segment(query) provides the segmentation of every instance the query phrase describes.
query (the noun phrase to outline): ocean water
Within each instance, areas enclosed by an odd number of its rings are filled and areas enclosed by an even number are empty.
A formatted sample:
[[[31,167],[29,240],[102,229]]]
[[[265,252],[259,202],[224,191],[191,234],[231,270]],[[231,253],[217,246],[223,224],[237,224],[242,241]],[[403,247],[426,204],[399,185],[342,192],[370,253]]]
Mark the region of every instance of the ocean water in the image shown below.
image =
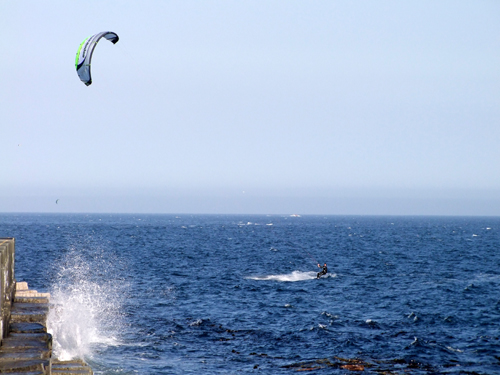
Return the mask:
[[[289,374],[304,370],[324,374],[368,373],[376,374],[500,374],[500,217],[393,217],[208,215],[2,214],[0,218],[0,236],[16,238],[16,280],[28,281],[31,288],[52,293],[49,328],[54,337],[54,353],[61,359],[83,357],[98,374]],[[329,274],[319,280],[315,278],[318,262],[328,262]]]

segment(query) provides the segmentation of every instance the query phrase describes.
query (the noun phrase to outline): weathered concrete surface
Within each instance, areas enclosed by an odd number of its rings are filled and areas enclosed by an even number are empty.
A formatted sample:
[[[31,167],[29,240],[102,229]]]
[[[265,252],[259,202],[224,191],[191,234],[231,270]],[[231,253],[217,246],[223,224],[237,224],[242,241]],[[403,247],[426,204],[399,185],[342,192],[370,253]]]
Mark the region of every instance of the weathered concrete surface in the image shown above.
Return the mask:
[[[11,238],[0,238],[0,369],[0,373],[8,373],[12,375],[48,375],[53,374],[66,375],[93,375],[92,369],[84,362],[80,360],[62,362],[52,358],[52,336],[48,333],[46,328],[47,318],[50,308],[49,301],[50,293],[39,293],[34,290],[30,290],[26,282],[16,282],[14,275],[15,240]]]
[[[2,338],[6,336],[10,317],[10,312],[15,290],[14,268],[15,250],[15,238],[0,238],[0,315],[0,333]]]
[[[14,303],[43,303],[48,304],[49,302],[49,297],[29,296],[20,296],[16,294],[14,298]]]
[[[35,290],[32,290],[28,288],[28,286],[27,282],[18,282],[17,284],[16,282],[15,294],[14,298],[19,299],[31,297],[36,299],[37,298],[46,298],[48,302],[48,300],[50,297],[50,293],[40,293]]]
[[[10,323],[9,330],[10,334],[15,333],[28,333],[32,334],[37,333],[46,333],[47,331],[46,327],[43,325],[39,323]]]
[[[52,340],[52,336],[46,332],[46,322],[49,311],[49,306],[46,297],[43,299],[37,299],[26,302],[14,302],[11,306],[9,326],[7,334],[3,337],[0,349],[0,372],[25,374],[34,373],[47,375],[51,375]],[[20,283],[16,286],[22,291],[28,291],[27,283]],[[12,301],[16,301],[15,292]]]
[[[4,351],[14,351],[20,349],[44,349],[48,348],[50,351],[52,348],[52,336],[49,334],[43,334],[39,336],[35,336],[28,334],[22,334],[12,335],[12,334],[3,340],[1,349]]]
[[[24,374],[34,372],[45,375],[50,374],[50,360],[23,360],[17,361],[8,361],[0,363],[0,372],[4,373],[15,373]]]
[[[55,374],[62,375],[74,375],[78,374],[87,375],[92,375],[93,373],[90,367],[84,362],[80,360],[74,360],[72,361],[53,361],[52,366],[52,374],[57,375]]]
[[[21,322],[39,323],[46,326],[46,322],[49,310],[49,304],[45,303],[27,303],[23,302],[21,303],[14,303],[11,310],[11,315],[10,322],[13,323],[23,323]]]

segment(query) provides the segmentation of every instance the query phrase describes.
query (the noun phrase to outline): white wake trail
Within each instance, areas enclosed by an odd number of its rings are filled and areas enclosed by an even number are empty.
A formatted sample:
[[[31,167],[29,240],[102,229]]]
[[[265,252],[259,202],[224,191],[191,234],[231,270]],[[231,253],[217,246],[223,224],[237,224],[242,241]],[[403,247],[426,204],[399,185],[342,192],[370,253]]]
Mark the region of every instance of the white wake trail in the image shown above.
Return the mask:
[[[247,277],[247,279],[258,280],[270,280],[286,282],[294,282],[308,280],[316,279],[317,273],[313,271],[304,272],[300,271],[293,271],[292,273],[286,274],[271,275],[259,276],[255,276]]]

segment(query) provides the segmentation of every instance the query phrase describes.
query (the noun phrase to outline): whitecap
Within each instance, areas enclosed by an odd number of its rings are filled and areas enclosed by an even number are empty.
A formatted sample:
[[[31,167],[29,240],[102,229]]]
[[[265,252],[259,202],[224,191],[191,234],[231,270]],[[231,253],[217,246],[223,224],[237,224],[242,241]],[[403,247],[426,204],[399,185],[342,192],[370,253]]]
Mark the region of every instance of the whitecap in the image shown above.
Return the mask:
[[[189,322],[189,326],[198,326],[202,324],[203,323],[203,319],[198,319],[194,321],[190,323]]]
[[[322,315],[326,315],[328,317],[332,319],[338,319],[339,317],[338,315],[334,315],[330,313],[326,312],[322,312]]]
[[[408,318],[413,318],[413,322],[414,320],[415,322],[419,320],[418,316],[413,312],[411,312],[408,316]]]

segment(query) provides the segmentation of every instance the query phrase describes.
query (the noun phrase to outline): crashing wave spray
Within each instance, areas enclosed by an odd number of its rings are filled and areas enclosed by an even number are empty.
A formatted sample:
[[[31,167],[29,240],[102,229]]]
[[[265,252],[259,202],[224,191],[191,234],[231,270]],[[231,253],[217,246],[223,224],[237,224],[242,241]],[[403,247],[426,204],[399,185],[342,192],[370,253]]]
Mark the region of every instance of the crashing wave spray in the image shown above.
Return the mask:
[[[109,264],[105,261],[102,253],[85,254],[72,248],[64,257],[60,264],[55,284],[51,290],[51,302],[54,306],[50,310],[47,323],[49,332],[53,335],[53,348],[55,357],[61,360],[67,360],[75,358],[83,358],[91,356],[94,345],[114,345],[118,344],[117,334],[122,323],[120,308],[122,304],[123,283],[114,279],[113,270]]]

